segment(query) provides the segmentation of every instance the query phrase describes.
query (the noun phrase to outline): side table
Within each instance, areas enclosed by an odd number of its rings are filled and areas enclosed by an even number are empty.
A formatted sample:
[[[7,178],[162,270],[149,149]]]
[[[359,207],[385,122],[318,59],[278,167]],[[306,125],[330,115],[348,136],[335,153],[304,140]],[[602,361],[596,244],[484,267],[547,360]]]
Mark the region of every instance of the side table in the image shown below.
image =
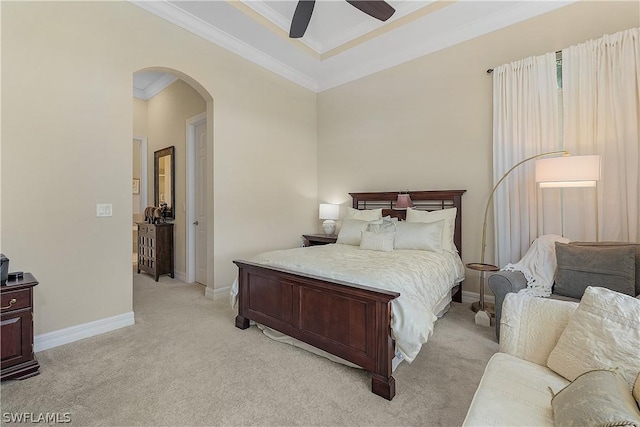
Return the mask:
[[[336,243],[337,239],[337,235],[315,234],[306,234],[302,236],[304,240],[304,245],[305,247],[317,245],[322,245]]]
[[[469,263],[465,265],[469,270],[479,271],[479,276],[480,292],[479,301],[472,303],[471,308],[476,313],[475,322],[486,326],[490,326],[490,318],[494,316],[494,304],[486,303],[485,300],[486,272],[492,272],[499,271],[498,267],[494,265],[481,263]]]

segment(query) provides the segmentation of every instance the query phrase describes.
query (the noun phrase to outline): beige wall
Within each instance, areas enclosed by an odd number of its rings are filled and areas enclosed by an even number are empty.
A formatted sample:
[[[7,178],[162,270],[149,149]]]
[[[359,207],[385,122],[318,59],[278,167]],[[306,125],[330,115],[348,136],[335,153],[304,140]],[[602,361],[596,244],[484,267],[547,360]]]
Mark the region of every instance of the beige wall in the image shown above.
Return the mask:
[[[170,146],[175,146],[175,180],[176,192],[174,209],[176,214],[174,224],[174,242],[175,250],[174,255],[175,269],[176,273],[184,275],[186,271],[186,213],[183,207],[186,202],[186,120],[206,111],[206,101],[198,92],[185,82],[179,79],[148,101],[148,174],[149,205],[154,205],[154,152]]]
[[[479,255],[481,211],[491,186],[491,79],[484,70],[510,61],[555,50],[600,35],[639,25],[638,2],[580,2],[568,7],[316,95],[126,2],[0,2],[2,25],[2,165],[0,177],[2,195],[0,248],[11,260],[11,269],[32,271],[41,282],[35,293],[35,327],[38,334],[132,311],[131,230],[131,206],[132,136],[148,133],[149,128],[132,129],[132,117],[139,107],[132,103],[132,73],[145,68],[166,69],[191,84],[206,99],[211,149],[208,182],[212,185],[210,203],[208,287],[229,286],[235,275],[234,258],[248,257],[265,250],[299,245],[299,234],[318,228],[317,201],[346,201],[348,191],[464,188],[464,261],[476,261]],[[113,203],[113,218],[95,218],[95,203]],[[478,289],[471,277],[465,289]]]
[[[316,95],[126,2],[2,2],[2,170],[2,234],[1,249],[11,260],[11,268],[34,272],[40,283],[35,292],[35,333],[39,334],[132,311],[131,225],[132,125],[132,75],[137,70],[165,66],[198,89],[207,102],[210,136],[213,146],[209,158],[210,215],[208,287],[229,286],[235,275],[234,257],[248,257],[265,249],[298,246],[301,234],[316,226],[317,192]],[[113,217],[96,218],[96,203],[113,203]]]
[[[480,256],[482,218],[485,204],[492,185],[492,77],[486,73],[487,69],[530,56],[552,52],[588,39],[640,25],[639,2],[579,2],[572,5],[395,67],[319,94],[318,99],[318,131],[319,201],[349,203],[347,192],[352,191],[451,189],[467,189],[463,199],[463,262],[479,261]],[[464,289],[477,292],[478,286],[475,274],[469,274]],[[489,246],[487,259],[492,260],[493,254]]]

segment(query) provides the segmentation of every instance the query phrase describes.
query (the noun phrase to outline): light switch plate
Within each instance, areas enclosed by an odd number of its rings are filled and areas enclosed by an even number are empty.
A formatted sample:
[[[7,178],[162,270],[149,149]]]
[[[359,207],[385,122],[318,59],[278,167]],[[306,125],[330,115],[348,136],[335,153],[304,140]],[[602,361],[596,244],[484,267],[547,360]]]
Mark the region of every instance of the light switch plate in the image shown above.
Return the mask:
[[[112,204],[96,204],[96,216],[99,217],[111,217],[112,215]]]

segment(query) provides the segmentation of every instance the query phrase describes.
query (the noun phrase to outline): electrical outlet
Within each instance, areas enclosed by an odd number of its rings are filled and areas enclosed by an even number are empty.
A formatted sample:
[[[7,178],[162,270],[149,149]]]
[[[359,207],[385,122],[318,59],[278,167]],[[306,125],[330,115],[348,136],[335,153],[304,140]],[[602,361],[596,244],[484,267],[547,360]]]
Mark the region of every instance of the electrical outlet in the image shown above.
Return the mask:
[[[99,217],[111,217],[112,215],[112,204],[96,204],[96,216]]]

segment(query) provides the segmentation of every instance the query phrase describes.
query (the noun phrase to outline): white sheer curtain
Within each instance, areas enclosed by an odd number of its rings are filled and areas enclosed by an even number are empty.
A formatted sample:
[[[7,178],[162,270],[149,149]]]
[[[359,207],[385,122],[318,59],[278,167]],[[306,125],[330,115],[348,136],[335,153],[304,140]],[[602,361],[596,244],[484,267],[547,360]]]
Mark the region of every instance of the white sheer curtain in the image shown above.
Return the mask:
[[[602,175],[596,191],[589,189],[573,189],[564,193],[565,234],[570,238],[595,240],[596,201],[598,212],[598,236],[600,240],[640,241],[640,92],[640,29],[635,28],[573,46],[562,51],[564,122],[564,145],[573,154],[598,154],[602,156]]]
[[[528,58],[495,68],[493,74],[493,178],[495,183],[515,164],[529,157],[543,153],[562,149],[559,142],[558,131],[558,109],[556,63],[556,53],[550,53],[542,56]],[[529,161],[514,170],[495,192],[494,199],[494,225],[495,245],[494,264],[501,266],[518,261],[538,235],[537,192],[534,175],[534,161]],[[491,262],[489,256],[486,262]]]

